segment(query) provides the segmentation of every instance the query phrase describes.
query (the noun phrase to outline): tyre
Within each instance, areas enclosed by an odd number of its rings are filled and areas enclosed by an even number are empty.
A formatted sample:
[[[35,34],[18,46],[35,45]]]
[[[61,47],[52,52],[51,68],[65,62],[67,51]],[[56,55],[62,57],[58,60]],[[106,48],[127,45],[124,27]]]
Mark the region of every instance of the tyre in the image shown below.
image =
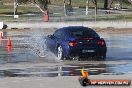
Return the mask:
[[[57,60],[63,60],[64,56],[63,58],[64,54],[63,56],[63,50],[61,46],[58,46],[57,51]]]
[[[104,55],[103,57],[102,55],[102,60],[105,60],[106,59],[106,55]]]
[[[106,55],[102,55],[104,56],[99,56],[99,60],[103,61],[106,60]]]
[[[102,60],[106,60],[106,53],[104,53],[101,57]]]

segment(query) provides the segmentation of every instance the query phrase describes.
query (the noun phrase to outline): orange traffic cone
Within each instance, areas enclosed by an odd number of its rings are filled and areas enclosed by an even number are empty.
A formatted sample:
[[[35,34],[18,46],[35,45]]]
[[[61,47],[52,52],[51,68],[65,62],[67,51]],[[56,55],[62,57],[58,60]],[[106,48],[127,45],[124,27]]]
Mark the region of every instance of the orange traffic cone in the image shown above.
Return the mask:
[[[44,14],[44,21],[47,22],[49,21],[49,17],[48,10],[46,10]]]
[[[12,45],[11,42],[10,37],[8,37],[7,46],[9,55],[10,54],[11,54]]]
[[[11,41],[9,36],[8,39],[7,46],[12,46]]]

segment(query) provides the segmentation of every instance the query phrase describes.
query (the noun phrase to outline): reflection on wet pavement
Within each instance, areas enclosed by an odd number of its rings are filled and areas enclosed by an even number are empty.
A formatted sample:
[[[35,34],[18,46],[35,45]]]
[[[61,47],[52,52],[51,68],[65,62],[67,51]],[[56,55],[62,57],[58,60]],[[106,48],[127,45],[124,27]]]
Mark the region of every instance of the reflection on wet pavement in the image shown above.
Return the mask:
[[[81,70],[83,66],[85,69],[85,71],[88,71],[90,75],[101,75],[99,74],[106,75],[116,75],[125,74],[125,73],[130,71],[132,72],[130,63],[129,65],[125,64],[119,65],[113,64],[115,65],[111,64],[108,65],[104,64],[78,64],[79,65],[75,64],[67,64],[66,66],[62,66],[46,67],[36,67],[32,68],[18,69],[14,69],[0,70],[0,77],[37,77],[35,76],[40,77],[49,77],[64,76],[81,76]],[[130,68],[125,68],[128,67]]]
[[[105,74],[103,75],[113,74],[117,75],[119,74],[132,73],[131,66],[132,68],[132,64],[129,62],[132,62],[132,44],[131,46],[132,40],[132,35],[130,34],[119,34],[121,35],[113,34],[107,34],[107,38],[103,37],[105,38],[108,49],[106,61],[105,61],[104,60],[102,64],[96,64],[93,62],[89,64],[83,64],[76,63],[78,64],[74,64],[62,63],[64,64],[60,66],[48,67],[36,67],[32,68],[16,69],[8,69],[0,70],[0,77],[29,77],[33,76],[42,77],[47,77],[66,76],[80,76],[81,74],[81,68],[83,67],[90,73],[88,74],[94,75]],[[51,64],[54,63],[53,58],[55,58],[55,56],[53,56],[46,51],[45,49],[44,40],[45,42],[44,37],[49,33],[40,32],[32,31],[7,31],[9,32],[5,32],[5,34],[3,37],[3,39],[0,46],[0,64],[14,63],[31,62],[35,62],[37,61],[50,63],[49,62],[51,58]],[[12,44],[12,50],[11,54],[8,54],[7,45],[7,36],[10,35]],[[130,63],[128,64],[113,64],[113,63],[109,64],[105,63],[105,62],[113,61],[114,61],[114,63],[115,63],[121,61],[125,61]],[[86,61],[86,63],[88,62],[90,61]],[[47,57],[50,56],[50,58]]]
[[[33,76],[42,77],[49,77],[64,76],[80,76],[81,74],[81,72],[82,66],[58,66],[54,67],[44,67],[38,68],[40,67],[34,68],[19,69],[15,69],[1,70],[0,72],[0,76],[7,77],[29,77]],[[105,64],[100,64],[96,65],[90,64],[86,64],[88,65],[85,65],[86,70],[90,73],[89,74],[93,75],[97,75],[103,73],[109,72]]]

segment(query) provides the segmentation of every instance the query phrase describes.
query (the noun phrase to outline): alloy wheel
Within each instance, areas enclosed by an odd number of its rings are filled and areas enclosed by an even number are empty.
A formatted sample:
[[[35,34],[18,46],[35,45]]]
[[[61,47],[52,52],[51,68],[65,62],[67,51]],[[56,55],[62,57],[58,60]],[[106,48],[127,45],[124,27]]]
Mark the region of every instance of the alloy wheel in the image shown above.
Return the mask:
[[[57,50],[57,60],[62,60],[63,56],[63,50],[61,46],[59,46]]]

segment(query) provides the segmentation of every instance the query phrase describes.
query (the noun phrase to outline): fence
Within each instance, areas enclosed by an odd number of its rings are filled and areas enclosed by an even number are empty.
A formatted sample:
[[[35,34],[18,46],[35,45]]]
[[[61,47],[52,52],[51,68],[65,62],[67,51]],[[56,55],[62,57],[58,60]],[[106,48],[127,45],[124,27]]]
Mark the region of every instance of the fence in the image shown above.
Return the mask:
[[[64,11],[63,6],[49,6],[49,21],[52,22],[57,22],[74,21],[94,21],[111,20],[111,21],[118,20],[132,20],[131,13],[132,15],[132,8],[128,9],[118,9],[120,10],[114,9],[107,10],[99,9],[97,11],[97,12],[96,14],[95,8],[89,8],[87,11],[85,7],[78,8],[80,7],[75,7],[67,8],[66,11],[67,16],[65,16],[65,12]],[[20,9],[22,8],[19,8],[18,11],[19,13],[19,18],[15,19],[12,17],[14,16],[9,14],[3,15],[0,16],[0,20],[7,21],[37,21],[35,22],[40,21],[44,21],[44,14],[38,10],[39,11],[32,12],[34,11],[22,12],[24,13],[19,12],[20,11],[24,11]],[[87,16],[86,14],[87,12]]]

